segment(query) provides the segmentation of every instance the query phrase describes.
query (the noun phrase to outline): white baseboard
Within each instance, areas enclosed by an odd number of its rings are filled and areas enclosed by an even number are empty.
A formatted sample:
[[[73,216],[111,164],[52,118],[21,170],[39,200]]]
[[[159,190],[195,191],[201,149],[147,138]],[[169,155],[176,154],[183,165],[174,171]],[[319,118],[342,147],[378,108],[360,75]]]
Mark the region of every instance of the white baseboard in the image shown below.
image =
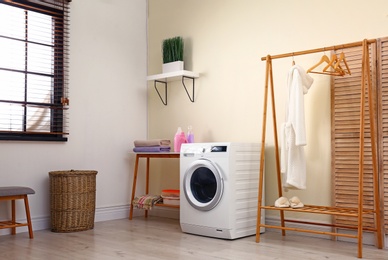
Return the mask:
[[[125,206],[102,207],[96,209],[95,216],[95,222],[98,222],[111,220],[128,218],[129,216],[129,205],[125,205]]]
[[[179,219],[180,215],[179,209],[175,208],[161,207],[155,207],[148,213],[152,216],[155,216],[168,218],[175,219]]]
[[[119,219],[128,218],[129,214],[129,204],[124,206],[103,207],[95,209],[95,222]],[[50,229],[51,223],[50,216],[43,217],[33,217],[32,220],[33,229],[34,231]],[[0,235],[7,235],[11,234],[11,229],[0,229]],[[28,227],[20,227],[16,229],[17,234],[18,233],[28,232]],[[19,219],[16,221],[22,222],[26,222],[26,219]]]
[[[123,205],[125,206],[120,206],[104,207],[96,208],[95,213],[95,222],[107,221],[111,220],[120,219],[124,219],[129,217],[129,205]],[[149,215],[177,219],[179,219],[179,209],[163,207],[155,207],[149,211]],[[32,220],[33,229],[34,231],[50,229],[51,225],[50,216],[43,217],[33,217]],[[133,217],[144,215],[144,210],[134,209]],[[21,233],[28,232],[28,227],[20,227],[16,229],[16,233]],[[0,229],[0,235],[7,235],[11,234],[11,229]],[[26,219],[18,219],[17,222],[26,222]]]

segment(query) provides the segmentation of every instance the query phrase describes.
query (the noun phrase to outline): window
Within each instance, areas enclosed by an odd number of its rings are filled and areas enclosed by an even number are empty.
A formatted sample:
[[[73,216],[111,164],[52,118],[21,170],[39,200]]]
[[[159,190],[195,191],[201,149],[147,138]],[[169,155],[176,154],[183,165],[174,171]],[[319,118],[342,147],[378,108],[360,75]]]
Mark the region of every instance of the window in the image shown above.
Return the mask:
[[[68,133],[67,128],[67,111],[69,103],[68,90],[68,25],[69,7],[68,0],[0,0],[0,140],[26,140],[49,141],[66,141]]]

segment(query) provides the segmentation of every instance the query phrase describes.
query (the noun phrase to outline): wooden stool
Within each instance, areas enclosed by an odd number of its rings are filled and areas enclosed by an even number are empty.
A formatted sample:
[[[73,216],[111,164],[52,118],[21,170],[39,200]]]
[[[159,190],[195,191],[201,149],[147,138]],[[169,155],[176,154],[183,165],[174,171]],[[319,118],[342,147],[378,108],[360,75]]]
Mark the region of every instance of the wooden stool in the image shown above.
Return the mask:
[[[0,201],[4,201],[11,200],[12,208],[12,220],[8,221],[0,221],[0,229],[10,228],[12,229],[11,234],[14,235],[16,234],[16,227],[28,226],[29,236],[32,240],[33,234],[32,225],[30,215],[28,199],[28,194],[34,194],[35,192],[34,190],[28,187],[12,186],[6,187],[0,187]],[[24,199],[25,208],[27,223],[20,223],[16,222],[15,199]]]

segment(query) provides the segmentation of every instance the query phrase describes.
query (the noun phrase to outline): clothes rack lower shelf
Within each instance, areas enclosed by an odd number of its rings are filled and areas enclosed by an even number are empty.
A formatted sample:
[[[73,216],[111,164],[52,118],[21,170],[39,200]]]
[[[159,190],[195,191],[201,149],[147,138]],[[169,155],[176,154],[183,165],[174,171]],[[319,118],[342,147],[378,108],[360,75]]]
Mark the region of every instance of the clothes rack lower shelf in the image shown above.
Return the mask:
[[[360,216],[357,208],[343,208],[324,206],[306,205],[301,208],[292,208],[288,207],[284,208],[272,206],[261,206],[262,209],[284,211],[289,212],[312,213],[320,214],[333,215],[358,218],[356,217]],[[284,225],[278,226],[265,224],[261,224],[258,226],[262,227],[278,229],[292,231],[311,233],[325,235],[346,237],[349,238],[358,238],[358,235],[354,235],[347,233],[314,230],[305,228],[293,227],[287,227],[283,224]],[[325,223],[304,221],[289,219],[284,219],[284,223],[288,222],[307,225],[311,225],[324,226],[338,229],[351,230],[357,230],[359,225],[341,225]],[[367,209],[363,209],[361,215],[371,214],[375,214],[374,210]],[[365,226],[362,229],[365,231],[369,231],[376,232],[376,228]]]
[[[308,205],[303,206],[305,207],[299,208],[292,208],[290,207],[284,208],[272,206],[262,206],[261,209],[274,210],[292,211],[295,212],[304,212],[321,214],[336,215],[353,217],[357,217],[358,215],[358,209],[356,208],[343,208],[324,206]],[[363,214],[371,214],[375,212],[373,210],[363,209]]]

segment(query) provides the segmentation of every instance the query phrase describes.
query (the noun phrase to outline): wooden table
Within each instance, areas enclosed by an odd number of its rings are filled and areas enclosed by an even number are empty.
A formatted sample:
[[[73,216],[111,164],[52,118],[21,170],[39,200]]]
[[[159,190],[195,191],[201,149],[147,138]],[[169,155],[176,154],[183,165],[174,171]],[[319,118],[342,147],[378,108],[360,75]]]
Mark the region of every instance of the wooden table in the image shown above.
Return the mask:
[[[134,170],[132,189],[132,193],[131,197],[130,206],[129,220],[131,220],[133,216],[133,201],[135,197],[136,187],[137,177],[138,173],[139,161],[140,158],[145,158],[147,159],[146,166],[146,189],[145,191],[147,195],[149,191],[149,179],[150,159],[153,158],[180,158],[180,153],[178,152],[157,152],[151,153],[143,152],[141,153],[136,153],[136,158]],[[145,217],[149,216],[148,215],[148,211],[146,209],[145,211]],[[169,207],[179,208],[179,206],[169,205]],[[162,205],[164,204],[159,204]]]

